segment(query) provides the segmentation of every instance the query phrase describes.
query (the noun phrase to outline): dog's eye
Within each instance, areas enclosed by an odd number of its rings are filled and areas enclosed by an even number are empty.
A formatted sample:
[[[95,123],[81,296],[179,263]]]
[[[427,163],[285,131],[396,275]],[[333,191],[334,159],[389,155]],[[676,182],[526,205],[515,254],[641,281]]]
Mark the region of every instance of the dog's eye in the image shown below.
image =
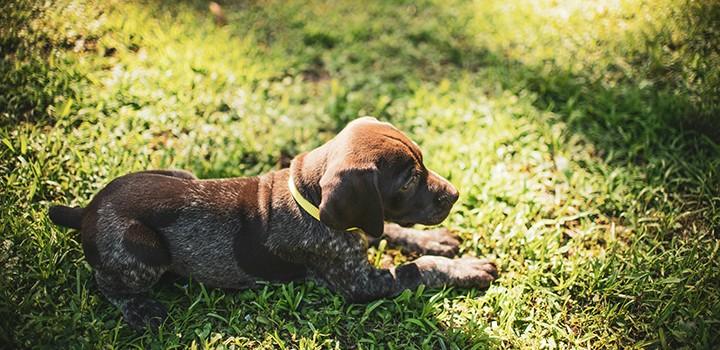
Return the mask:
[[[404,192],[410,189],[415,183],[418,177],[415,173],[414,175],[410,176],[410,177],[406,183],[401,187],[400,191],[402,191]]]

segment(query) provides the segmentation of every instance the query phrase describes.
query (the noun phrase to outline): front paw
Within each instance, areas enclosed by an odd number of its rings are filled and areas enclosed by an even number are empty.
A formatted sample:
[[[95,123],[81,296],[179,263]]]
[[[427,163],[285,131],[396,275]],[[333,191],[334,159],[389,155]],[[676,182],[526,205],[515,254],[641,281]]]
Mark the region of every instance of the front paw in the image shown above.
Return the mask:
[[[459,250],[460,241],[446,228],[432,229],[434,230],[420,231],[420,230],[416,233],[418,249],[421,254],[436,255],[450,257],[455,256]]]
[[[469,287],[483,289],[487,289],[494,280],[498,278],[498,271],[495,263],[486,259],[481,259],[474,257],[462,257],[464,258],[454,260],[451,269],[451,276],[454,285],[461,287]]]
[[[487,289],[490,285],[498,276],[496,264],[486,259],[481,259],[473,257],[466,257],[458,259],[449,259],[444,257],[432,256],[423,256],[415,261],[422,272],[423,282],[430,287],[439,287],[443,285],[458,286],[457,287]]]
[[[440,228],[429,230],[422,230],[402,228],[398,227],[391,227],[386,228],[389,243],[393,245],[399,245],[404,253],[417,253],[423,255],[432,255],[450,257],[455,256],[459,250],[460,241],[446,228]]]

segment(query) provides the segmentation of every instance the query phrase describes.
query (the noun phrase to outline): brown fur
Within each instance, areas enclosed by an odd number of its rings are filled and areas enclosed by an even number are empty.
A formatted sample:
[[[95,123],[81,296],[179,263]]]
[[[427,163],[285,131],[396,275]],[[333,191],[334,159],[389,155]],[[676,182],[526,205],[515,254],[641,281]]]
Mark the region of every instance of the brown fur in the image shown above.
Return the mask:
[[[390,243],[401,244],[414,251],[447,255],[456,254],[459,243],[445,230],[417,231],[383,223],[388,220],[406,226],[418,223],[434,226],[446,218],[459,193],[449,182],[425,167],[420,149],[396,128],[371,118],[361,118],[351,123],[331,141],[313,151],[296,156],[290,168],[255,177],[199,181],[189,172],[173,170],[155,170],[129,174],[114,180],[96,195],[87,208],[53,207],[50,218],[58,224],[81,228],[83,245],[87,260],[96,269],[96,278],[104,295],[121,309],[128,323],[139,329],[146,325],[157,326],[165,317],[164,308],[145,294],[164,272],[170,271],[216,287],[233,288],[251,287],[260,280],[286,281],[313,278],[345,296],[348,301],[367,301],[396,294],[424,283],[432,288],[446,285],[486,288],[498,274],[493,263],[475,258],[451,259],[438,256],[427,256],[393,269],[376,269],[367,262],[367,239],[362,234],[345,231],[351,227],[359,227],[370,237],[387,237]],[[300,194],[320,208],[320,222],[298,206],[288,190],[287,181],[291,173]]]

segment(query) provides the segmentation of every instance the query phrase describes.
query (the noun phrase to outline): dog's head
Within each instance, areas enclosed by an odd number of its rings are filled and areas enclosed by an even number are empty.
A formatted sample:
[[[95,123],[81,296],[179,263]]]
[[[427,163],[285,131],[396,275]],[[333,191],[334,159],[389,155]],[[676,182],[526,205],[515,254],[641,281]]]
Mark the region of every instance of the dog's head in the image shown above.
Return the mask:
[[[447,180],[425,167],[422,154],[418,146],[392,125],[366,116],[351,122],[333,139],[323,146],[326,162],[319,183],[321,189],[320,220],[331,228],[342,229],[358,227],[370,235],[377,237],[383,234],[384,221],[394,222],[404,226],[415,224],[435,225],[443,221],[458,198],[458,191]]]

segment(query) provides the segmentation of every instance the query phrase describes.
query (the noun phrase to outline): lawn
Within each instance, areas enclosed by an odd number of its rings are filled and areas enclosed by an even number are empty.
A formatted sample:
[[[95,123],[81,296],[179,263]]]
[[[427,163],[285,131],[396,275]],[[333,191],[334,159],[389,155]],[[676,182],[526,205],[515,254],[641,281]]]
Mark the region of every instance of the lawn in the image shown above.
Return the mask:
[[[720,6],[717,1],[633,0],[586,2],[568,0],[398,1],[359,2],[221,1],[223,15],[212,15],[207,1],[172,1],[8,0],[0,9],[0,348],[420,348],[443,349],[528,348],[711,348],[720,345]],[[324,143],[352,119],[369,114],[396,124],[423,148],[427,165],[448,178],[462,193],[446,223],[462,240],[461,253],[496,258],[502,275],[487,291],[422,288],[368,304],[348,304],[325,288],[311,283],[269,284],[255,290],[222,291],[195,283],[169,283],[157,288],[157,297],[170,308],[170,319],[158,333],[137,334],[122,322],[121,313],[99,295],[75,231],[55,227],[45,215],[51,203],[83,205],[112,178],[132,171],[155,168],[187,168],[202,178],[256,175],[285,166],[293,156]],[[395,251],[371,249],[368,256],[377,266],[408,259]]]

